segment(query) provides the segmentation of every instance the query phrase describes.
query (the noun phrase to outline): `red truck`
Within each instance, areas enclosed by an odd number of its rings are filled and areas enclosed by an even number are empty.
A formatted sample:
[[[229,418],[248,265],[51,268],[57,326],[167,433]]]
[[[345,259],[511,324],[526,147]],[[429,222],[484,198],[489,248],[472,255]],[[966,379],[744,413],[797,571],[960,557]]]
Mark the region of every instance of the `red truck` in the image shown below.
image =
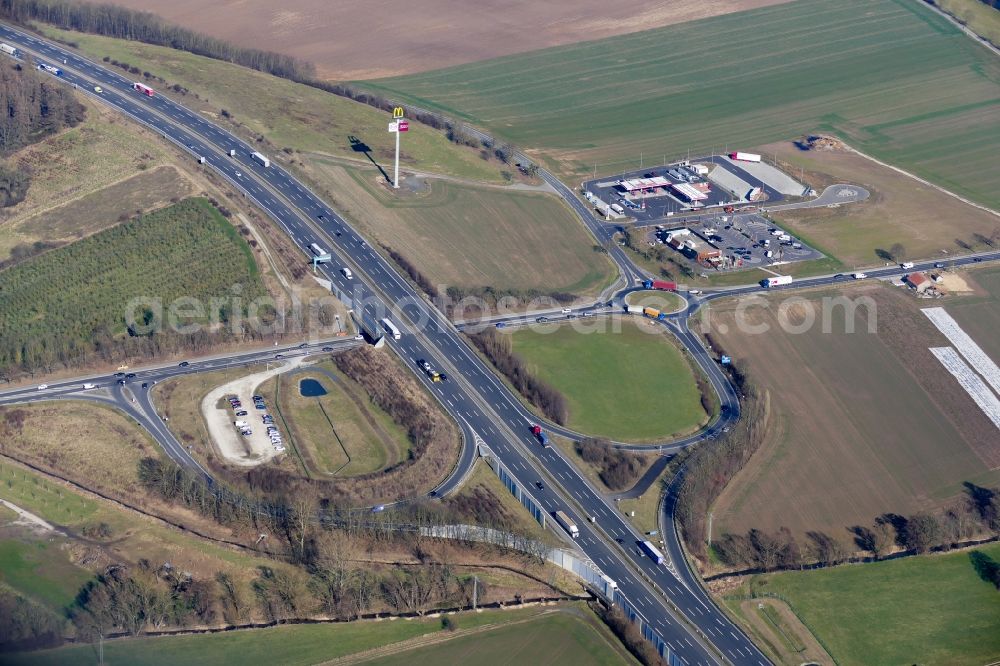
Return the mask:
[[[646,280],[643,284],[644,288],[648,289],[670,291],[677,291],[677,283],[658,280]]]
[[[155,95],[155,91],[151,88],[139,82],[134,82],[132,85],[133,89],[149,97],[153,97]]]
[[[540,425],[536,424],[532,424],[530,428],[531,432],[539,441],[544,447],[548,447],[548,439],[547,435],[543,430]]]

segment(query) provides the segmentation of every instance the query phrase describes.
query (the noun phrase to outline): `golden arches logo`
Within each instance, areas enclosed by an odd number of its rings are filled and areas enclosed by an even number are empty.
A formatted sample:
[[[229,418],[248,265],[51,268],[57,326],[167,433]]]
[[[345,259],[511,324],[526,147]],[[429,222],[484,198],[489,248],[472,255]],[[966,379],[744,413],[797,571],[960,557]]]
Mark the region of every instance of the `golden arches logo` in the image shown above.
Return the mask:
[[[394,108],[393,109],[393,118],[403,118],[404,116],[404,108],[402,107],[396,107]]]

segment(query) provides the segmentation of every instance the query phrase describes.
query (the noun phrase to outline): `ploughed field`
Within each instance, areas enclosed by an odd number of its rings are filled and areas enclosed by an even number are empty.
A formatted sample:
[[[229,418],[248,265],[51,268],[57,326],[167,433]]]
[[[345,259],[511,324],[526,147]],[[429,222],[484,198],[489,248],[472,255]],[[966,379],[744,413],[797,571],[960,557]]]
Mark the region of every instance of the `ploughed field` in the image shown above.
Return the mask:
[[[938,509],[964,498],[963,481],[993,487],[1000,479],[996,428],[928,349],[951,344],[920,311],[921,307],[942,306],[991,354],[990,338],[981,336],[981,326],[996,319],[997,300],[982,289],[975,296],[953,296],[941,301],[919,300],[901,287],[866,286],[844,291],[820,291],[786,302],[776,295],[737,313],[736,301],[714,302],[711,311],[713,340],[771,394],[772,430],[745,468],[734,477],[713,508],[715,537],[728,532],[742,534],[752,528],[773,531],[786,526],[797,536],[819,530],[853,548],[849,527],[869,524],[886,512],[908,515]],[[833,305],[830,317],[823,317],[824,297],[845,297],[858,305],[853,334],[847,331],[845,308]],[[778,318],[782,306],[789,328],[782,328]],[[868,324],[874,318],[877,331],[869,333]],[[831,332],[822,332],[826,320]],[[978,320],[980,328],[966,324]]]
[[[280,3],[257,0],[208,4],[195,0],[178,0],[166,3],[155,0],[119,0],[118,5],[153,12],[186,27],[250,48],[260,48],[289,54],[316,64],[319,75],[331,79],[369,78],[405,74],[557,45],[611,36],[756,7],[776,4],[785,0],[677,0],[627,4],[609,4],[600,0],[581,0],[571,3],[548,3],[529,0],[486,0],[472,5],[462,0],[434,0],[417,3],[402,3],[379,0],[331,3],[318,0],[290,0]],[[378,45],[377,54],[372,49],[373,39]]]

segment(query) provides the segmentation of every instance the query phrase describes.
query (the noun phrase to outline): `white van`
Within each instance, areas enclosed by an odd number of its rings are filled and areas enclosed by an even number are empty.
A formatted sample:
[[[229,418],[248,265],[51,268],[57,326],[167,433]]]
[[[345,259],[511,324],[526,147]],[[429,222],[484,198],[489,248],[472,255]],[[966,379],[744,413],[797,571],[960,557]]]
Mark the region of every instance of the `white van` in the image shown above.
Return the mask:
[[[915,266],[913,262],[904,262],[900,264],[900,268],[905,269],[911,269]]]
[[[353,275],[351,270],[346,267],[342,267],[341,271],[345,278],[349,280],[353,279]]]
[[[245,428],[249,425],[247,421],[243,420],[236,420],[238,421],[234,421],[234,425],[238,428]]]

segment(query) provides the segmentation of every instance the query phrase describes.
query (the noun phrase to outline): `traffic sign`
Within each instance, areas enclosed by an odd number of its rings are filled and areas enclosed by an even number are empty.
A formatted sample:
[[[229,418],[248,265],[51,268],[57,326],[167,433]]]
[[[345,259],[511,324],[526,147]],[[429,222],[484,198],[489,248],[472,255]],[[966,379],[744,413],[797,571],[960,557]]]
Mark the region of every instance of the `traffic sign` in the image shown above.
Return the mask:
[[[399,120],[397,123],[399,133],[400,132],[408,132],[408,121],[404,120]]]

